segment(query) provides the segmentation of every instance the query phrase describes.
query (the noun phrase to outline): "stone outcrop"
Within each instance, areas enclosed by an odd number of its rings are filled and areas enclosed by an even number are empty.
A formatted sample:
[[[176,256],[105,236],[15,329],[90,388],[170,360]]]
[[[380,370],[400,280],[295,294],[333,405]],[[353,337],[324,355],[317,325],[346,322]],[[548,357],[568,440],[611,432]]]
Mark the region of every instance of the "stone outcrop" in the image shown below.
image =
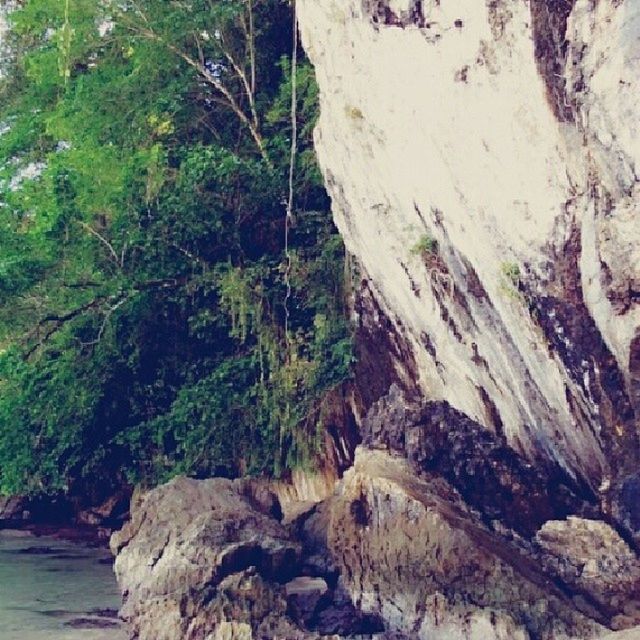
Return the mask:
[[[640,610],[629,595],[637,591],[640,563],[625,541],[610,527],[599,521],[575,518],[547,522],[530,541],[515,532],[491,528],[451,485],[436,474],[422,472],[400,455],[362,447],[332,495],[283,526],[260,485],[258,502],[255,483],[218,479],[197,481],[181,478],[135,499],[130,523],[112,538],[116,572],[125,598],[121,614],[129,624],[132,637],[140,640],[283,639],[298,640],[374,638],[381,640],[597,640],[613,629],[640,624]]]
[[[8,497],[0,496],[0,528],[8,528],[28,530],[38,534],[52,535],[104,545],[108,540],[112,532],[119,529],[127,519],[131,492],[126,486],[104,499],[94,501],[76,496],[42,496],[36,497],[14,496]]]
[[[637,556],[615,530],[603,522],[571,517],[564,521],[547,521],[536,534],[536,541],[540,546],[545,570],[558,578],[575,590],[588,592],[601,609],[609,612],[614,626],[628,626],[629,622],[636,622],[640,616],[640,563]]]
[[[377,620],[355,610],[346,594],[335,588],[335,579],[329,585],[322,576],[308,574],[304,568],[302,545],[279,520],[264,485],[219,479],[198,481],[180,478],[144,495],[138,494],[133,502],[131,521],[112,537],[111,546],[116,557],[115,569],[124,597],[122,616],[129,624],[132,636],[141,640],[196,640],[262,638],[309,640],[341,632],[351,635],[373,628],[379,630],[383,627]]]
[[[598,636],[603,629],[595,620],[606,623],[606,614],[596,608],[590,598],[581,598],[548,578],[533,555],[491,532],[467,506],[457,493],[438,478],[417,475],[403,459],[378,451],[360,450],[353,467],[346,475],[332,503],[327,543],[347,589],[359,608],[380,615],[388,628],[413,639],[448,640],[452,638],[485,640],[566,637],[587,639]]]
[[[115,570],[125,598],[122,616],[130,622],[133,635],[144,640],[193,640],[207,637],[215,632],[221,637],[243,637],[247,629],[278,631],[284,638],[289,631],[284,615],[287,607],[282,584],[291,576],[299,561],[300,549],[275,519],[254,507],[232,482],[223,480],[197,481],[178,479],[133,501],[131,521],[112,538],[112,549],[117,555]],[[275,580],[277,586],[271,586],[267,580]]]
[[[131,495],[131,491],[125,488],[115,492],[113,494],[97,504],[91,505],[74,505],[72,520],[80,525],[104,528],[112,531],[120,528],[127,518]]]
[[[16,496],[10,497],[6,497],[0,496],[0,526],[5,526],[14,525],[20,522],[27,520],[30,516],[28,500],[25,498]]]

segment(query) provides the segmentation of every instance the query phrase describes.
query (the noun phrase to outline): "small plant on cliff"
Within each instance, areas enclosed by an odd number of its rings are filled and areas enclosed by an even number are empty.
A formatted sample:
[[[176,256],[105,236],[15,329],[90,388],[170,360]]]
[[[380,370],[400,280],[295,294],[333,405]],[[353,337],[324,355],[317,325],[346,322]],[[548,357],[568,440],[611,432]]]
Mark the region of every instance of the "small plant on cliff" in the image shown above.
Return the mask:
[[[438,250],[438,243],[433,237],[426,233],[424,233],[410,251],[412,255],[416,255],[425,258],[436,255]]]
[[[520,290],[521,284],[521,270],[519,265],[514,262],[503,262],[500,267],[501,281],[500,287],[501,291],[510,297],[519,299],[523,296]]]
[[[361,109],[357,107],[353,106],[346,107],[346,112],[349,118],[355,121],[360,121],[364,119],[364,115]]]
[[[437,240],[427,233],[424,233],[410,250],[411,254],[420,258],[426,269],[434,291],[441,295],[453,295],[454,289],[454,283],[444,258],[440,251]]]

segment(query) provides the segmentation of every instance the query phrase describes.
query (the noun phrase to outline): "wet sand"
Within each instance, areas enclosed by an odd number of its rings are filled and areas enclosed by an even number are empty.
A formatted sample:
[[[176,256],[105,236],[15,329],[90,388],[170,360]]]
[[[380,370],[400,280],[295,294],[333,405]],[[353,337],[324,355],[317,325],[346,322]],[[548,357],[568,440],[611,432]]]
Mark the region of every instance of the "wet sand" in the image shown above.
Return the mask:
[[[126,635],[117,616],[120,598],[111,565],[111,556],[107,550],[49,537],[37,537],[24,532],[0,530],[0,639],[8,640],[126,640]]]

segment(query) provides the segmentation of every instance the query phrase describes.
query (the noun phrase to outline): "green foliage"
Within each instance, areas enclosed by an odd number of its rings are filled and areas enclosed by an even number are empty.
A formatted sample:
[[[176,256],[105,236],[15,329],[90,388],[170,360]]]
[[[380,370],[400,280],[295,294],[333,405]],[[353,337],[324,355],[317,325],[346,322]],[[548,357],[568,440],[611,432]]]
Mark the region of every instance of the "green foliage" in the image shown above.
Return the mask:
[[[411,249],[411,254],[420,256],[424,258],[437,253],[438,247],[436,240],[428,234],[424,233],[420,238],[416,244]]]
[[[521,296],[520,290],[521,278],[521,270],[518,264],[513,262],[503,262],[500,267],[502,279],[501,284],[501,290],[510,297],[519,299]]]
[[[501,270],[502,274],[512,285],[517,287],[520,282],[521,274],[520,267],[515,263],[509,262],[505,262],[501,264]]]
[[[347,116],[351,119],[355,121],[362,121],[364,118],[364,114],[360,108],[354,106],[346,107]]]
[[[154,483],[181,472],[194,475],[262,473],[278,474],[292,465],[307,463],[317,445],[323,395],[348,377],[353,359],[343,271],[344,249],[330,221],[328,201],[312,149],[312,132],[317,116],[317,89],[310,64],[300,59],[297,74],[299,146],[295,166],[295,224],[290,232],[289,261],[283,244],[290,136],[291,66],[287,56],[291,41],[289,4],[278,0],[196,0],[188,5],[157,0],[118,2],[30,0],[11,15],[13,56],[0,83],[0,138],[0,493],[104,491],[130,480]]]

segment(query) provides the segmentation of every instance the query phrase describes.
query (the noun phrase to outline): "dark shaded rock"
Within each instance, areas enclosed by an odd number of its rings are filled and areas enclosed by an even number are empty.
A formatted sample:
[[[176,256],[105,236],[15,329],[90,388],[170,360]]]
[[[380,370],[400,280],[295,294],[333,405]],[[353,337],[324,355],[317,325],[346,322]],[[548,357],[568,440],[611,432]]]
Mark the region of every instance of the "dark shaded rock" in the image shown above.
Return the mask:
[[[410,346],[405,337],[402,336],[398,326],[389,319],[381,306],[368,281],[362,280],[356,294],[355,309],[358,319],[356,329],[356,358],[355,371],[356,389],[359,396],[363,415],[367,413],[372,405],[388,394],[392,385],[396,385],[406,397],[410,397],[414,394],[418,368]]]
[[[497,520],[522,534],[530,536],[547,520],[564,518],[571,514],[597,514],[597,498],[584,486],[580,486],[559,468],[543,462],[536,466],[509,447],[503,435],[491,431],[443,402],[418,403],[406,400],[399,388],[392,387],[388,396],[379,402],[369,413],[363,424],[364,442],[373,447],[383,446],[403,454],[421,470],[441,475],[456,488],[469,504],[479,510],[488,522]]]
[[[93,609],[88,612],[90,616],[95,616],[103,618],[118,619],[118,611],[114,609],[106,609],[96,608],[98,609]]]
[[[412,25],[420,27],[424,27],[426,23],[423,8],[423,0],[411,0],[408,4],[408,8],[403,11],[395,11],[391,8],[388,0],[363,0],[363,6],[365,10],[370,17],[374,25],[379,26],[383,26],[406,27]]]
[[[627,478],[622,484],[616,506],[617,515],[627,526],[627,528],[635,533],[640,534],[640,472]]]
[[[100,618],[79,617],[64,623],[64,626],[75,629],[84,629],[88,630],[97,629],[115,629],[120,628],[121,625],[113,620]]]
[[[65,554],[61,553],[61,550],[53,547],[42,547],[35,546],[18,549],[14,552],[18,554],[23,555],[47,556],[56,557],[65,557]]]
[[[347,637],[354,636],[372,635],[376,637],[385,631],[385,625],[379,613],[370,613],[364,612],[355,606],[343,582],[339,580],[330,597],[321,602],[313,618],[308,622],[308,626],[322,635],[336,634]],[[384,633],[384,638],[390,637]]]
[[[329,591],[329,587],[323,578],[317,578],[300,576],[285,584],[285,592],[288,605],[294,619],[302,620],[306,623],[312,618],[321,600],[326,597]]]
[[[325,579],[331,587],[335,586],[339,573],[327,546],[327,531],[330,526],[331,513],[330,506],[330,501],[325,501],[316,505],[310,510],[301,515],[298,519],[291,524],[293,534],[302,544],[302,557],[301,574],[309,576],[319,576]]]
[[[79,508],[74,518],[76,522],[83,525],[107,527],[113,529],[120,528],[128,516],[131,493],[131,489],[125,488],[108,497],[99,504],[86,507]]]
[[[29,502],[27,498],[15,496],[9,497],[0,496],[0,527],[8,524],[28,520],[30,516],[29,509]]]
[[[576,0],[532,0],[530,4],[536,60],[540,74],[545,82],[547,90],[548,101],[557,118],[562,121],[573,121],[574,113],[573,106],[570,104],[564,74],[568,44],[566,38],[567,22]]]
[[[42,610],[37,612],[41,615],[50,618],[61,619],[65,618],[69,618],[72,614],[72,612],[65,610]]]

